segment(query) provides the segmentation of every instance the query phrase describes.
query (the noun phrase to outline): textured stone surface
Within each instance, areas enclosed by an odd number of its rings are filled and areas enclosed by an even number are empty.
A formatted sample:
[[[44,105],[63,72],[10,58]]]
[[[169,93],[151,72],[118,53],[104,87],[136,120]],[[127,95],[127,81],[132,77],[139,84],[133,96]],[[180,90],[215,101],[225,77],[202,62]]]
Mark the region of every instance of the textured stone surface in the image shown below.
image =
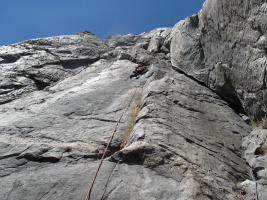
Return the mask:
[[[125,61],[119,61],[112,63],[100,60],[76,75],[66,79],[51,87],[45,91],[36,91],[26,96],[1,106],[0,112],[1,120],[0,124],[1,134],[1,153],[0,162],[1,170],[0,174],[1,178],[1,199],[80,199],[84,198],[87,189],[89,185],[89,181],[98,163],[96,160],[101,156],[104,148],[110,136],[112,129],[139,83],[128,78],[131,71],[135,64]],[[121,134],[127,120],[127,113],[121,123],[116,136],[109,152],[112,152],[119,148]],[[107,179],[108,173],[108,168],[105,175],[105,179]]]
[[[172,64],[178,69],[204,83],[235,105],[236,108],[242,110],[243,107],[251,118],[258,119],[264,116],[267,110],[266,93],[266,88],[267,44],[267,25],[266,21],[267,17],[267,0],[207,0],[199,14],[188,18],[184,21],[180,21],[174,28],[172,34],[171,52]]]
[[[0,103],[10,102],[25,93],[36,90],[41,90],[48,86],[52,85],[58,81],[73,75],[80,71],[83,68],[99,59],[103,52],[106,52],[108,47],[105,44],[103,40],[91,34],[86,34],[82,35],[60,36],[56,37],[44,38],[27,41],[18,44],[0,47],[0,56],[3,60],[0,65]]]
[[[244,186],[250,195],[250,198],[246,198],[253,200],[255,197],[255,193],[256,189],[255,185],[257,180],[257,192],[260,200],[261,199],[266,199],[267,197],[267,159],[266,150],[264,152],[264,148],[266,149],[267,145],[267,129],[262,129],[264,130],[254,130],[247,136],[243,139],[243,144],[241,145],[245,148],[245,152],[244,156],[246,160],[251,168],[251,176],[254,176],[250,179],[255,179],[254,182],[248,183],[243,183]]]
[[[42,90],[48,86],[52,86],[59,81],[72,76],[80,72],[84,69],[100,59],[106,59],[111,61],[122,60],[128,60],[137,63],[141,62],[148,65],[153,63],[160,59],[168,59],[164,53],[160,54],[161,50],[168,51],[169,46],[163,42],[170,34],[171,28],[160,28],[148,33],[144,33],[140,35],[120,35],[114,36],[108,39],[101,39],[89,32],[78,33],[74,35],[66,36],[61,36],[31,40],[22,43],[0,47],[0,105],[9,102],[23,95],[23,94],[37,90]],[[161,38],[162,43],[154,43],[154,38]],[[155,58],[154,52],[157,48],[158,58]],[[149,51],[146,49],[149,47]]]
[[[109,148],[91,195],[91,200],[128,200],[182,199],[209,200],[242,199],[251,200],[255,197],[253,188],[255,184],[250,175],[248,163],[257,176],[259,197],[266,197],[266,188],[265,157],[257,151],[260,140],[256,140],[258,132],[246,137],[252,130],[237,113],[244,108],[250,117],[257,118],[265,114],[266,100],[265,96],[266,82],[264,63],[266,63],[265,38],[266,25],[263,20],[266,13],[266,0],[227,1],[207,0],[202,11],[198,14],[178,23],[174,28],[159,28],[148,33],[120,35],[105,39],[99,38],[90,32],[77,33],[73,35],[36,39],[17,44],[0,47],[0,199],[8,200],[19,199],[62,200],[84,199],[104,149],[110,137],[116,123],[135,91],[135,98],[119,124],[114,140]],[[128,79],[137,63],[149,64],[149,72],[137,79]],[[135,120],[135,125],[127,138],[125,130],[135,109],[135,102],[141,102],[141,110]],[[242,140],[245,136],[243,148],[247,149],[245,154],[248,164],[242,156]],[[127,139],[125,147],[121,149],[122,139]],[[257,34],[262,31],[262,35]]]
[[[138,36],[134,44],[130,43],[131,37],[114,36],[118,39],[100,39],[90,33],[86,32],[68,36],[62,36],[32,40],[13,45],[0,47],[2,78],[1,92],[0,121],[0,170],[1,184],[0,199],[83,199],[86,193],[100,158],[116,123],[135,91],[135,98],[140,98],[140,86],[144,84],[145,79],[141,77],[140,80],[128,79],[137,64],[120,56],[126,53],[136,61],[155,62],[165,57],[165,54],[154,55],[154,53],[138,47],[144,40],[150,43],[150,39],[154,34],[149,33]],[[107,156],[118,150],[121,142],[121,137],[127,124],[130,111],[128,110],[118,127],[116,135],[108,151]],[[96,186],[97,196],[91,196],[95,199],[99,198],[114,167],[114,162],[109,162],[103,166],[100,177],[104,181]],[[112,46],[112,41],[121,40],[126,42]],[[13,54],[20,56],[13,59]]]
[[[151,76],[144,87],[142,110],[137,118],[137,123],[131,135],[126,148],[114,154],[109,161],[119,162],[118,168],[123,171],[135,174],[134,178],[129,179],[123,174],[114,173],[110,178],[110,182],[107,186],[107,191],[104,199],[117,199],[122,196],[124,191],[135,195],[128,198],[131,199],[233,199],[237,198],[238,189],[236,183],[247,178],[247,170],[245,162],[241,157],[241,140],[242,136],[247,135],[250,129],[236,113],[218,96],[208,89],[202,86],[183,75],[176,72],[169,66],[162,63],[151,68],[150,72]],[[169,186],[161,186],[161,183],[165,183]],[[150,188],[150,184],[157,185],[154,187]],[[155,172],[157,176],[153,176]]]

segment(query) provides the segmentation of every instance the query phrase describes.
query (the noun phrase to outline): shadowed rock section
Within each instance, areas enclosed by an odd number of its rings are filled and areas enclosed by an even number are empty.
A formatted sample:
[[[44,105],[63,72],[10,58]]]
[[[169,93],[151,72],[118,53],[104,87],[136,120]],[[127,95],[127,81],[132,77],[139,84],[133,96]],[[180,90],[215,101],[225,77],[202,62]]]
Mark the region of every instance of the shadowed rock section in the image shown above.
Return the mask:
[[[266,21],[267,15],[267,4],[266,0],[207,0],[204,5],[202,10],[196,15],[188,18],[176,24],[172,31],[171,56],[172,64],[180,70],[202,82],[232,103],[242,112],[242,107],[248,115],[255,120],[259,120],[266,115],[267,108],[266,95],[266,69],[267,61],[266,57],[267,37],[266,39],[267,29]]]

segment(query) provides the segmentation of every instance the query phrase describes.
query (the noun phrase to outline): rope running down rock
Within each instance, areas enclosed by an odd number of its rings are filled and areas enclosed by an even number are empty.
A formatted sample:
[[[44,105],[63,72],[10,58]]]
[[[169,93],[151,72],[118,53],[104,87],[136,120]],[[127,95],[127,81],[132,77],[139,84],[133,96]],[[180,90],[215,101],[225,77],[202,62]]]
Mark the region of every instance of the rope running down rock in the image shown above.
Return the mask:
[[[85,200],[90,200],[91,193],[96,179],[102,164],[105,157],[107,151],[110,146],[115,134],[117,130],[117,128],[119,124],[120,123],[122,118],[124,115],[128,110],[132,102],[137,91],[138,87],[137,87],[134,92],[128,104],[125,108],[125,109],[121,115],[115,126],[112,134],[110,138],[109,142],[106,147],[101,158],[97,169],[94,176],[93,181],[92,181],[87,193]]]

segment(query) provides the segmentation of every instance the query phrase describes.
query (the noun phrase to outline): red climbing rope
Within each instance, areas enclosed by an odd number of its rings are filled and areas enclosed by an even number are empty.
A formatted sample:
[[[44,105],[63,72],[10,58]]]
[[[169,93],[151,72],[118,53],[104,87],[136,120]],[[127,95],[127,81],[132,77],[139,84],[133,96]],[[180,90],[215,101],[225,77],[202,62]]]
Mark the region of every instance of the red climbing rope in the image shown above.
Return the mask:
[[[103,160],[105,157],[107,151],[110,146],[115,134],[117,130],[117,128],[119,124],[120,123],[122,118],[129,108],[132,102],[138,88],[136,88],[128,104],[125,108],[115,126],[112,134],[108,144],[107,145],[100,160],[99,164],[94,176],[93,181],[92,181],[87,193],[85,200],[90,200],[90,196],[96,179],[99,171],[103,162]]]

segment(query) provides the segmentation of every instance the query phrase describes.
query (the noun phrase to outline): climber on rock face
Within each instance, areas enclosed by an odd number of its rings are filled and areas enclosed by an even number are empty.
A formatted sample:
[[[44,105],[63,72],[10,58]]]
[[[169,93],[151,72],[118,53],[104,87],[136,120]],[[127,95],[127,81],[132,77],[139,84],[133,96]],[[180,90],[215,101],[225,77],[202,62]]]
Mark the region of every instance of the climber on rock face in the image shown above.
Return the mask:
[[[135,71],[134,69],[132,76],[131,74],[130,78],[136,77],[138,79],[141,75],[145,74],[148,70],[147,66],[146,66],[142,64],[138,64],[135,68]]]

